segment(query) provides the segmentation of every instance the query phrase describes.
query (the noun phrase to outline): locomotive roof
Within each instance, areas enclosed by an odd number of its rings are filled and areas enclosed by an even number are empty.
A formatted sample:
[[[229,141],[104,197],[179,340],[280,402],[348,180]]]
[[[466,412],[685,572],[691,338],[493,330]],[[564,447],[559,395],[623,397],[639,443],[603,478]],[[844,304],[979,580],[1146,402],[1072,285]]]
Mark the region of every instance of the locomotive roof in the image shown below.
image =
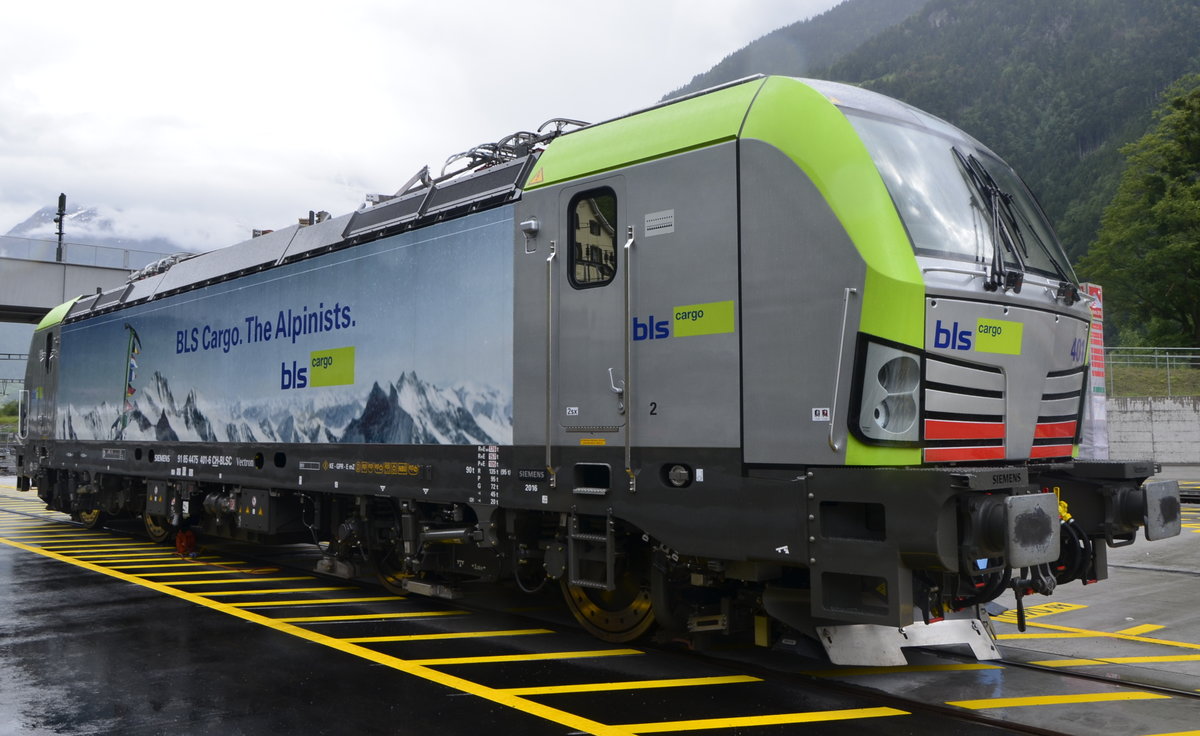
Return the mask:
[[[517,200],[525,189],[531,190],[739,138],[757,94],[772,78],[759,75],[668,101],[594,125],[567,120],[550,121],[558,126],[551,134],[518,133],[497,144],[488,144],[451,158],[451,162],[467,157],[476,168],[431,179],[424,168],[397,194],[352,213],[307,224],[294,225],[200,255],[168,258],[132,276],[126,285],[103,293],[82,296],[55,309],[37,327],[41,329],[200,287]],[[863,109],[929,126],[947,124],[896,100],[845,84],[795,79],[835,105]],[[562,130],[565,123],[585,126],[568,132]],[[497,151],[506,155],[489,158],[487,153]]]

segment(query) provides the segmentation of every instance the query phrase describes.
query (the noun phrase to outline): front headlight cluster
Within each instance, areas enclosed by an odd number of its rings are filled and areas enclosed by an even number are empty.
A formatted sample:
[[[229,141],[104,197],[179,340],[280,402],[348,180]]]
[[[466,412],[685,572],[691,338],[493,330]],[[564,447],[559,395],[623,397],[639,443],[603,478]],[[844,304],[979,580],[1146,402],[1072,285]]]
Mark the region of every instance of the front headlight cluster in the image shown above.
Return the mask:
[[[859,388],[859,405],[858,428],[864,437],[876,440],[902,442],[916,442],[920,440],[921,363],[919,355],[896,347],[869,341],[866,345]]]

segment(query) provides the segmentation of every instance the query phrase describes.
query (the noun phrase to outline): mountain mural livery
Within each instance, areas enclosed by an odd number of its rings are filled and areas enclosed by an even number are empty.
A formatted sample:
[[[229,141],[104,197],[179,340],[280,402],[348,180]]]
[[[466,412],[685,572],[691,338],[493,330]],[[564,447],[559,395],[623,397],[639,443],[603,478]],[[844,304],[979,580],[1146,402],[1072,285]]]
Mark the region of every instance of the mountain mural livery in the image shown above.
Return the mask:
[[[176,399],[166,378],[156,371],[138,395],[128,401],[123,419],[115,404],[105,402],[91,409],[68,406],[61,420],[62,435],[73,440],[142,440],[164,442],[434,444],[512,444],[512,400],[497,389],[465,385],[443,388],[423,381],[411,370],[392,382],[375,382],[363,399],[338,398],[334,393],[315,394],[309,399],[247,405],[238,402],[206,401],[190,390],[181,403]]]

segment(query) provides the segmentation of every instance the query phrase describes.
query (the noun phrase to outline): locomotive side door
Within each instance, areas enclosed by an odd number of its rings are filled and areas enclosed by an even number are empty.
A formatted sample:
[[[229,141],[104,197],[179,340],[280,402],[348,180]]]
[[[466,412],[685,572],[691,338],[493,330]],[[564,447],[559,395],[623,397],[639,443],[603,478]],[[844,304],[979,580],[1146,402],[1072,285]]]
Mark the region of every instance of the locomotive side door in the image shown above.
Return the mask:
[[[559,204],[562,215],[554,286],[558,294],[557,318],[553,338],[557,343],[554,385],[557,390],[554,408],[568,445],[615,445],[624,442],[619,433],[626,424],[625,377],[625,341],[629,326],[624,324],[623,246],[626,241],[627,206],[622,200],[623,178],[611,177],[564,189]]]

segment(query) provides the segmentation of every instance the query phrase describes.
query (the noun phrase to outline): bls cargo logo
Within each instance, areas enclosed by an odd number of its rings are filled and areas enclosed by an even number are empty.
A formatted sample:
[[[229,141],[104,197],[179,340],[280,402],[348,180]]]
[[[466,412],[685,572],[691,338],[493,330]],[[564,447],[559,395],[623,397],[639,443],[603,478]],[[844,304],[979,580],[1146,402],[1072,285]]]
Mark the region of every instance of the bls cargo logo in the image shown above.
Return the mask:
[[[281,390],[354,384],[355,347],[348,347],[312,352],[307,361],[302,363],[294,360],[290,364],[281,362]]]
[[[1023,324],[1019,322],[979,318],[973,327],[968,323],[953,322],[948,325],[939,320],[935,324],[933,347],[937,349],[947,349],[959,351],[972,351],[986,353],[1020,355],[1022,347]]]
[[[680,337],[730,333],[735,332],[735,309],[733,300],[675,307],[672,311],[673,321],[659,320],[652,313],[645,321],[636,316],[632,320],[632,339],[636,341],[665,339],[673,336]]]

